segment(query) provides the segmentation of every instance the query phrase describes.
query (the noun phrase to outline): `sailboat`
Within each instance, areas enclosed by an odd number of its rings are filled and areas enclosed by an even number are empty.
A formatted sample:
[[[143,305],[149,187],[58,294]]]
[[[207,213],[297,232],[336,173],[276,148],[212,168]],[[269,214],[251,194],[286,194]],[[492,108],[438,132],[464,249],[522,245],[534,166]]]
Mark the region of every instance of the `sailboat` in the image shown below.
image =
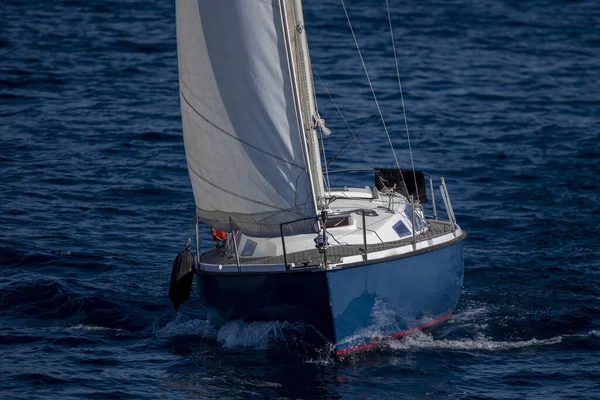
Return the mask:
[[[325,183],[318,133],[327,129],[317,111],[301,0],[176,0],[176,12],[180,98],[185,153],[196,206],[196,254],[191,262],[203,303],[219,311],[224,320],[300,322],[315,329],[317,338],[339,355],[380,344],[388,338],[399,337],[416,330],[427,328],[448,318],[458,302],[463,282],[463,241],[467,235],[456,222],[444,179],[434,191],[433,177],[419,171],[396,168],[373,169],[374,186],[333,188]],[[200,252],[198,223],[213,228],[214,247]],[[443,201],[447,218],[439,216],[435,205],[436,191]],[[424,202],[431,202],[433,215],[425,215]]]

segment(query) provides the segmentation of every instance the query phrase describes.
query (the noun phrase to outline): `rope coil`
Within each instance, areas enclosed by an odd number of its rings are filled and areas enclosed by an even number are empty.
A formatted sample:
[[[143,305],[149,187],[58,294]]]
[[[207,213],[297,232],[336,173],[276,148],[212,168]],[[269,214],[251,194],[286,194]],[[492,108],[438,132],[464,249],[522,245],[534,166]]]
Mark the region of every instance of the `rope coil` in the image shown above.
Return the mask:
[[[327,136],[331,135],[331,130],[325,126],[325,120],[320,116],[319,112],[316,112],[313,117],[314,126],[320,128],[323,133]]]

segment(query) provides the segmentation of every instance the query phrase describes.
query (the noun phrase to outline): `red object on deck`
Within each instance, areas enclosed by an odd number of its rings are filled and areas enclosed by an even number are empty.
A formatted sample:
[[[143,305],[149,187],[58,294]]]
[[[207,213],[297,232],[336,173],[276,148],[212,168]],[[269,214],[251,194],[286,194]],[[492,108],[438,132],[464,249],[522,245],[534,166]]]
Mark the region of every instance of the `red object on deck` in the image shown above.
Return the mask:
[[[211,229],[212,237],[213,241],[225,241],[227,238],[227,232],[225,231],[217,230],[214,228]]]

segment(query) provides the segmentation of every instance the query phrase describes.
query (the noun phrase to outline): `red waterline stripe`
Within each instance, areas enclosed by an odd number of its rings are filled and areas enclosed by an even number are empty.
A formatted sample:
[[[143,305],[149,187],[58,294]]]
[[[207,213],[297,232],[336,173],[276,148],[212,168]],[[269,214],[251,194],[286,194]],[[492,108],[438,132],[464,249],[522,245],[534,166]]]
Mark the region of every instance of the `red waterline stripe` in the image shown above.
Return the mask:
[[[394,338],[399,338],[411,333],[424,329],[442,321],[448,318],[453,312],[448,312],[448,313],[436,319],[423,324],[405,331],[395,334],[390,337]],[[367,343],[355,346],[340,350],[337,350],[337,355],[343,355],[355,351],[380,345],[380,342],[373,343]]]

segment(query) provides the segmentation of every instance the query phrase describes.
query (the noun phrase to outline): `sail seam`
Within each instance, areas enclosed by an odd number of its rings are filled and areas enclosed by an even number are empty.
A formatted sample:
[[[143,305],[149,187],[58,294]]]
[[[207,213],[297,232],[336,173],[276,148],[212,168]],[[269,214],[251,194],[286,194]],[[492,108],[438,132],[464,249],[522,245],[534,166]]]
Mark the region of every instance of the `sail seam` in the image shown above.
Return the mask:
[[[280,223],[273,223],[263,222],[266,220],[277,216],[284,213],[289,213],[296,214],[299,216],[304,216],[305,214],[296,210],[302,206],[314,204],[311,198],[305,202],[297,205],[293,208],[286,209],[282,209],[281,211],[274,212],[273,214],[268,216],[261,219],[257,219],[253,218],[257,224],[261,225],[276,226],[280,226]],[[315,215],[315,218],[319,217]]]
[[[211,182],[205,178],[197,172],[188,164],[188,169],[195,175],[202,180],[212,186],[218,189],[234,196],[251,202],[269,207],[278,210],[287,210],[287,209],[274,206],[274,205],[262,202],[248,198],[244,196],[241,196],[235,193],[225,189]]]
[[[245,141],[226,131],[215,124],[204,116],[197,110],[193,107],[181,90],[180,91],[181,96],[190,108],[192,110],[199,116],[208,123],[219,131],[237,141],[259,152],[274,158],[287,164],[291,165],[300,169],[305,170],[305,167],[294,163],[289,161],[270,153],[265,151],[260,148]]]

